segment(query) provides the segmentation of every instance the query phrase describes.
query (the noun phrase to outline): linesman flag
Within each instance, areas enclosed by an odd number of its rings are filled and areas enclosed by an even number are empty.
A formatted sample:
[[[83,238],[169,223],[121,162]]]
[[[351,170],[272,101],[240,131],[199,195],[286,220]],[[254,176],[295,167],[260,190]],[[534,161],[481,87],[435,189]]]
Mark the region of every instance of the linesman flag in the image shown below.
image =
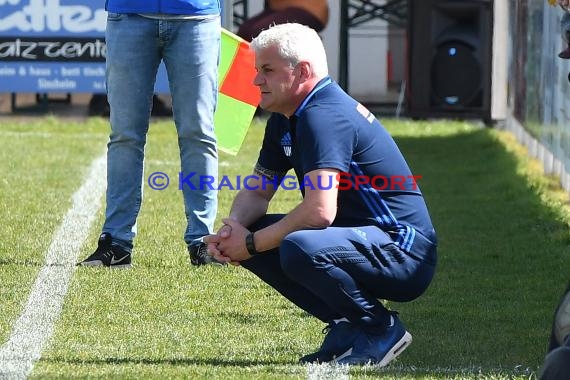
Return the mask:
[[[254,65],[254,54],[249,48],[249,43],[238,36],[222,28],[221,43],[221,51],[219,67],[219,76],[218,83],[219,87],[217,108],[214,117],[215,130],[217,137],[219,149],[233,155],[237,154],[244,140],[260,99],[260,90],[252,84],[256,73]]]

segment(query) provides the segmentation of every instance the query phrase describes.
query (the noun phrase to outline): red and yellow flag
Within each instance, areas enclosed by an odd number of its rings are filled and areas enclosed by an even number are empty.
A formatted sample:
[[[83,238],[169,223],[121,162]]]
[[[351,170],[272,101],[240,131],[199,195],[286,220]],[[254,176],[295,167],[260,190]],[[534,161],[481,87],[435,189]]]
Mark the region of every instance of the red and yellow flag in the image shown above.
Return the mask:
[[[221,54],[219,66],[219,77],[218,82],[219,86],[218,101],[214,119],[215,129],[218,141],[218,146],[220,150],[233,155],[237,154],[242,144],[260,99],[260,90],[252,84],[256,73],[254,65],[254,53],[250,51],[248,42],[236,35],[222,28],[221,45]]]

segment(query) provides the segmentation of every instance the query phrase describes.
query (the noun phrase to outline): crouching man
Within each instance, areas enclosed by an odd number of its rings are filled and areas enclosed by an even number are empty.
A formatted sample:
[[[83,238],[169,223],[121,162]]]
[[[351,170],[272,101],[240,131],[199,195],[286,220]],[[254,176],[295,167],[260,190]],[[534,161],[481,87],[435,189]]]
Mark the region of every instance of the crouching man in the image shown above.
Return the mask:
[[[373,364],[385,366],[408,346],[412,339],[397,314],[383,306],[380,299],[401,302],[411,301],[422,295],[431,282],[436,267],[436,235],[423,197],[414,176],[392,137],[368,110],[344,92],[328,75],[326,54],[320,38],[314,30],[299,24],[288,23],[270,27],[252,41],[257,73],[254,82],[261,90],[261,108],[273,112],[267,124],[260,153],[247,189],[241,190],[235,198],[229,215],[217,234],[204,237],[209,252],[218,261],[238,263],[252,272],[296,305],[328,325],[328,332],[319,350],[300,358],[301,362],[328,362],[334,360],[342,364]],[[294,169],[304,199],[286,215],[267,215],[268,205],[289,169]]]

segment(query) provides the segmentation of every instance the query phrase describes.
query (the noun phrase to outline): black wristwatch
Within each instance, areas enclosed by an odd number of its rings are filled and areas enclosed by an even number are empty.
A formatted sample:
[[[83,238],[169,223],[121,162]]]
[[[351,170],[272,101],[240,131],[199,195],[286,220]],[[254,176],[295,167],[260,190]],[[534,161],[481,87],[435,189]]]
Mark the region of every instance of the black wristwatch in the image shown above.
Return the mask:
[[[254,242],[254,232],[250,232],[246,237],[245,240],[246,248],[248,252],[251,256],[259,255],[261,253],[256,250]]]

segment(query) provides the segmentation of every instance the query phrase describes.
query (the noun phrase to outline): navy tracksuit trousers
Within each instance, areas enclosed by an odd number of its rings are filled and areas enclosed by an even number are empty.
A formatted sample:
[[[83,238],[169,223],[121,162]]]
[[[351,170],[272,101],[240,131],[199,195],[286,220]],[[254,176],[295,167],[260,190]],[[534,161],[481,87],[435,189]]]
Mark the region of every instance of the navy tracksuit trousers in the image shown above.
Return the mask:
[[[322,229],[296,231],[286,236],[279,247],[242,262],[241,265],[252,272],[292,302],[307,312],[326,323],[343,317],[365,329],[374,330],[378,329],[383,330],[389,320],[389,311],[381,304],[380,299],[401,302],[411,301],[421,295],[431,282],[435,270],[436,256],[436,245],[430,245],[430,252],[419,255],[410,255],[400,250],[385,232],[375,226],[362,226],[360,227],[330,227]],[[254,232],[277,221],[284,215],[266,215],[249,228]],[[428,260],[420,261],[417,256],[427,257]]]

